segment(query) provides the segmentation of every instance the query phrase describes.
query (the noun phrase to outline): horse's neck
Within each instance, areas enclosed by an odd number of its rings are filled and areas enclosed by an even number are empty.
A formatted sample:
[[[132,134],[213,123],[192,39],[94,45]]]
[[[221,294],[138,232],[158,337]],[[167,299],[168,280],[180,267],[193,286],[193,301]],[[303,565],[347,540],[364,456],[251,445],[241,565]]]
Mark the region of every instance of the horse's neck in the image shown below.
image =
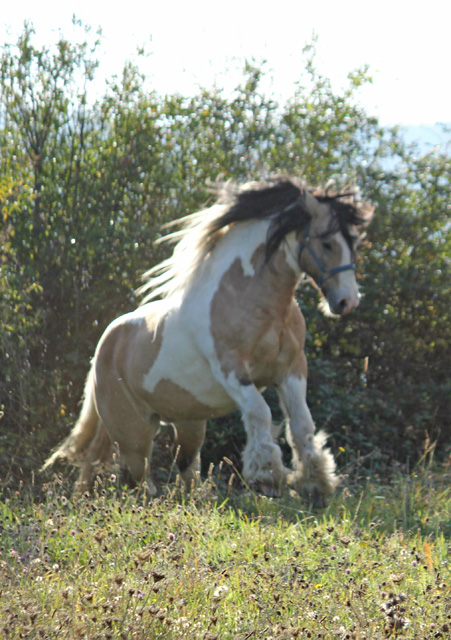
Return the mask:
[[[199,309],[202,305],[201,300],[207,301],[209,295],[215,295],[215,291],[226,289],[240,295],[249,295],[252,291],[252,298],[259,307],[277,308],[284,313],[291,301],[300,276],[300,271],[296,260],[295,239],[286,239],[267,263],[265,256],[266,240],[268,224],[263,221],[255,223],[242,223],[231,229],[222,237],[211,253],[204,258],[189,285],[189,296],[187,288],[177,296],[171,296],[171,304],[177,306],[184,300],[190,307],[192,303]]]
[[[256,267],[256,277],[260,280],[264,298],[268,300],[268,304],[275,305],[278,307],[281,313],[290,305],[300,278],[300,271],[296,262],[292,260],[292,255],[289,247],[283,243],[268,262],[266,262],[264,256],[264,249]]]
[[[217,274],[219,281],[226,280],[230,286],[244,291],[249,285],[261,299],[259,306],[279,306],[281,310],[291,303],[292,298],[300,277],[300,273],[295,254],[295,239],[287,238],[267,262],[265,253],[266,245],[267,226],[263,222],[249,226],[240,233],[238,229],[227,238],[224,243],[222,258],[226,257],[228,251],[228,255]]]

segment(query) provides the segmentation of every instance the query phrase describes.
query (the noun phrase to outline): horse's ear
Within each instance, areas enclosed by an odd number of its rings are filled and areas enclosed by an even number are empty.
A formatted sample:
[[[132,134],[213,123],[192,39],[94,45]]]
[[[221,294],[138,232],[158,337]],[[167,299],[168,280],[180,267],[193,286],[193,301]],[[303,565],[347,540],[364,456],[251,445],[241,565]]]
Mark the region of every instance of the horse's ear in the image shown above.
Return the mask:
[[[330,212],[328,206],[318,200],[310,191],[306,190],[304,194],[306,206],[308,212],[312,218],[316,218],[318,219],[326,217],[330,215]]]
[[[373,217],[375,210],[376,206],[368,202],[360,203],[358,209],[364,221],[363,224],[364,226],[368,225],[371,221]]]

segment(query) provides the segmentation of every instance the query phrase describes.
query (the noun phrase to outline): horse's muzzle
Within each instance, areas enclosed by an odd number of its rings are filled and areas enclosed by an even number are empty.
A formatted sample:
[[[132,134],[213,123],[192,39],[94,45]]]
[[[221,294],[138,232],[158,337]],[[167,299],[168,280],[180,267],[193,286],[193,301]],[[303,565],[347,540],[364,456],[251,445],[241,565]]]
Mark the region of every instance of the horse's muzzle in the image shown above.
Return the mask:
[[[327,300],[332,313],[336,315],[346,315],[358,306],[360,299],[360,295],[345,293],[338,291],[331,291],[326,293]]]

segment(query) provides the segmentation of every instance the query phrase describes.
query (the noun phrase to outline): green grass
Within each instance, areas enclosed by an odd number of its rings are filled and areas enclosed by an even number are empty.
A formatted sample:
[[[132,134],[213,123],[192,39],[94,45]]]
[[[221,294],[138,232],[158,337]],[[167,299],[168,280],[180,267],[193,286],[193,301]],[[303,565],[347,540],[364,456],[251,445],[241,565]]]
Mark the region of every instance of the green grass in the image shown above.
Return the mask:
[[[426,639],[451,637],[451,580],[449,559],[451,528],[451,495],[448,475],[423,466],[410,475],[399,475],[386,484],[377,479],[344,485],[326,509],[314,511],[292,494],[274,500],[259,496],[242,487],[235,489],[212,474],[188,497],[175,485],[168,485],[160,497],[149,502],[137,491],[123,490],[112,477],[98,482],[94,493],[73,499],[60,477],[48,484],[10,491],[3,487],[0,514],[0,637],[13,638],[147,639],[151,638],[228,640],[310,638],[375,640],[389,637]]]

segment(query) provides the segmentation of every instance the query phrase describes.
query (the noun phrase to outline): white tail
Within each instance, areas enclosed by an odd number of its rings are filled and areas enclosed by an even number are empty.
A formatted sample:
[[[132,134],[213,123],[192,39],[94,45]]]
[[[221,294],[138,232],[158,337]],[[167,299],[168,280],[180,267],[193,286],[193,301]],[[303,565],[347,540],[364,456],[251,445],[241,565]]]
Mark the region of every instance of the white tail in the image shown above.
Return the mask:
[[[84,394],[84,399],[81,413],[77,422],[69,435],[50,457],[45,462],[41,470],[44,470],[50,467],[59,460],[67,460],[73,463],[81,462],[84,453],[88,448],[96,434],[99,418],[96,408],[94,398],[94,372],[92,367],[87,378]]]

